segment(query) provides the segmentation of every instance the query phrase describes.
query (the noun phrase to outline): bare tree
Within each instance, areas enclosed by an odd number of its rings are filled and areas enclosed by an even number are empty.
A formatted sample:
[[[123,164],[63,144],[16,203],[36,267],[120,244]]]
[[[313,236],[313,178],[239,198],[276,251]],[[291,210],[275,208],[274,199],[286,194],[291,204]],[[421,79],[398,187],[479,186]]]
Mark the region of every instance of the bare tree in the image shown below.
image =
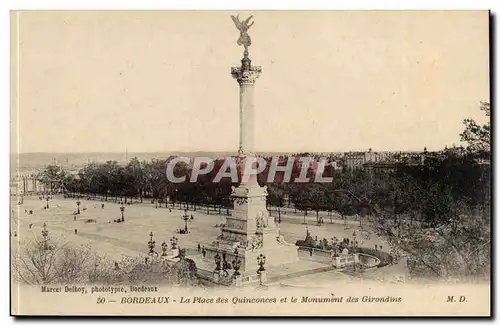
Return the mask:
[[[60,283],[65,284],[78,283],[85,277],[92,254],[90,247],[86,246],[78,247],[71,247],[61,239],[53,241],[43,238],[35,238],[30,241],[12,248],[12,263],[11,261],[13,279],[21,283],[31,285],[42,284],[55,284]]]

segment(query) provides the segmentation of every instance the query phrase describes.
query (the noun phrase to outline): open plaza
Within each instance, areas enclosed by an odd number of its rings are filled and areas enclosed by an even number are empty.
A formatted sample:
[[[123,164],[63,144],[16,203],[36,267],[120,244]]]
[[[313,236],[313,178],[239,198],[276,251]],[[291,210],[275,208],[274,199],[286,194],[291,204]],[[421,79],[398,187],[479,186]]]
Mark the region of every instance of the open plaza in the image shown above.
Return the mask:
[[[162,242],[171,247],[174,240],[179,248],[186,249],[186,255],[197,263],[198,269],[213,270],[216,262],[204,258],[200,248],[211,245],[221,232],[221,226],[226,223],[227,213],[232,214],[232,210],[222,210],[221,214],[212,208],[207,215],[207,207],[198,207],[196,211],[179,208],[179,205],[162,207],[147,201],[142,203],[138,201],[125,205],[111,201],[65,198],[61,195],[49,197],[29,196],[23,198],[20,205],[17,197],[12,197],[11,212],[13,216],[11,225],[12,245],[24,244],[42,237],[42,230],[48,230],[51,241],[61,241],[75,245],[90,245],[91,249],[107,260],[119,262],[125,257],[147,256],[152,233],[156,252],[162,253]],[[308,231],[313,238],[324,239],[341,238],[351,238],[354,231],[358,236],[358,242],[364,247],[372,248],[376,245],[380,248],[385,244],[372,234],[362,228],[356,220],[343,221],[337,218],[325,217],[325,224],[317,226],[315,214],[310,214],[304,225],[303,213],[292,210],[281,212],[280,234],[291,244],[304,239]],[[270,286],[274,284],[293,286],[317,286],[321,283],[332,284],[336,282],[353,282],[361,280],[348,275],[332,267],[332,259],[329,255],[313,253],[299,248],[299,261],[294,264],[285,264],[268,267],[268,282]],[[186,226],[189,233],[181,234],[179,230],[185,230]],[[122,209],[124,222],[116,222],[122,218]],[[75,214],[79,209],[81,214]]]

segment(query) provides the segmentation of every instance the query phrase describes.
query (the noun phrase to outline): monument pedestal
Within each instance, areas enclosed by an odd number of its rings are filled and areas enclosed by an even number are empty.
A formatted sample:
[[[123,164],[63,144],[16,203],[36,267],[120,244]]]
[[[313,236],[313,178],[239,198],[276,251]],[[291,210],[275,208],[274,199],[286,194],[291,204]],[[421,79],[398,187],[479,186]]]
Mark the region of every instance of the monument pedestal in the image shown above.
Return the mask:
[[[205,246],[205,255],[204,259],[208,264],[211,260],[215,270],[215,256],[218,254],[222,262],[229,262],[232,271],[236,263],[239,267],[239,271],[243,279],[256,275],[259,267],[257,258],[262,254],[266,257],[265,267],[299,262],[298,247],[285,241],[278,228],[266,208],[267,187],[261,187],[256,183],[251,182],[233,189],[234,208],[232,216],[228,216],[220,236],[211,245]]]

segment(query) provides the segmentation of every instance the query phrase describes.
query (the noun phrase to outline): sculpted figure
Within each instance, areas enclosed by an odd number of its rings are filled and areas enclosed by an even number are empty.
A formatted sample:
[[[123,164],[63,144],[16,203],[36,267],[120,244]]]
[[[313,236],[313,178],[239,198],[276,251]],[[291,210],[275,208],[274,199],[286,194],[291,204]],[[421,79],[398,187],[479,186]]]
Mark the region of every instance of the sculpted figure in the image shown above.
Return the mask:
[[[257,228],[266,228],[268,226],[268,222],[264,217],[264,216],[263,212],[259,212],[256,219]]]
[[[236,43],[240,46],[242,45],[245,47],[245,51],[251,44],[251,39],[247,32],[250,27],[255,23],[253,22],[249,24],[250,20],[254,17],[252,16],[251,16],[245,20],[241,21],[239,20],[239,16],[237,15],[235,16],[231,15],[231,17],[236,27],[240,32],[240,36]]]

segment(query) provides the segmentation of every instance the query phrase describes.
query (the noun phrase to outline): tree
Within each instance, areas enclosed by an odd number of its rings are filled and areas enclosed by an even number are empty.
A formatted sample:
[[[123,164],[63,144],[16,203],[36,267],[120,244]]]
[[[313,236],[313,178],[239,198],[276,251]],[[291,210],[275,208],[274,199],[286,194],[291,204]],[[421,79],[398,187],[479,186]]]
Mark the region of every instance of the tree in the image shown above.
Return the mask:
[[[139,195],[141,204],[143,201],[143,196],[145,185],[145,164],[140,162],[137,157],[133,157],[129,162],[125,168],[127,172],[131,179],[129,186],[134,189],[130,189],[129,193],[132,195]]]
[[[283,207],[285,190],[282,183],[272,183],[268,185],[268,191],[267,204],[270,205],[277,207],[278,213],[278,222],[281,223],[281,209],[279,208]]]
[[[48,165],[45,169],[41,174],[41,179],[40,180],[50,192],[51,193],[52,193],[56,192],[63,182],[64,176],[65,174],[59,166],[55,165]]]
[[[78,283],[86,280],[86,271],[92,259],[93,255],[88,246],[78,246],[72,247],[62,241],[61,239],[47,243],[42,239],[36,238],[26,243],[22,244],[13,249],[12,260],[12,274],[14,279],[21,283],[31,285],[62,284],[67,284]]]
[[[477,124],[477,122],[472,119],[464,119],[465,130],[460,134],[461,140],[467,142],[468,145],[467,150],[470,152],[482,157],[489,158],[491,150],[491,128],[489,119],[485,124],[481,125]],[[486,102],[480,102],[480,108],[485,114],[487,118],[490,118],[490,103]]]
[[[372,218],[372,226],[377,234],[384,237],[389,243],[393,254],[396,258],[402,255],[408,256],[410,272],[413,276],[463,279],[470,277],[489,277],[491,252],[489,244],[491,239],[489,213],[485,211],[479,212],[475,210],[471,210],[465,206],[459,204],[449,216],[448,223],[435,227],[425,227],[417,223],[412,225],[403,220],[395,220],[389,216],[384,216],[389,212],[384,212],[380,215]]]
[[[397,257],[403,254],[408,256],[410,272],[417,276],[460,279],[484,277],[489,278],[491,255],[489,244],[491,240],[490,191],[490,167],[482,165],[478,162],[478,158],[490,158],[490,128],[489,123],[479,127],[472,119],[465,120],[466,130],[461,134],[462,140],[469,142],[467,152],[445,150],[439,153],[427,154],[423,165],[402,164],[397,166],[395,173],[389,176],[384,187],[378,189],[375,204],[382,208],[370,217],[371,226],[377,234],[383,237],[389,242],[393,255]],[[482,102],[482,110],[489,116],[489,104]]]
[[[320,225],[321,221],[319,215],[319,211],[327,208],[325,192],[323,187],[319,184],[312,183],[307,186],[307,190],[308,200],[306,201],[310,209],[316,212],[316,216],[317,224]]]

